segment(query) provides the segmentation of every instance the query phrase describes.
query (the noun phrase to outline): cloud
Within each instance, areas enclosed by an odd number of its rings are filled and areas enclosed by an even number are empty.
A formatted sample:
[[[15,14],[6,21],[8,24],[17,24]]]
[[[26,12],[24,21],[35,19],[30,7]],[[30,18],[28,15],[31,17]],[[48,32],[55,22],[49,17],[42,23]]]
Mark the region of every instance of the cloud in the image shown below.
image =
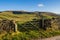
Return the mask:
[[[44,4],[38,4],[38,7],[44,7]]]

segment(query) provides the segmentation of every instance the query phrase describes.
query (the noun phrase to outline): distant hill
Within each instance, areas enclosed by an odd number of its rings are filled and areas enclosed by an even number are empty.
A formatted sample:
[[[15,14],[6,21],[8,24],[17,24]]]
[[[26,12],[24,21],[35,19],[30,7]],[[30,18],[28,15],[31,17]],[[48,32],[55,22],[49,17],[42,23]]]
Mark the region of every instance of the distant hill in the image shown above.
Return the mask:
[[[27,21],[32,21],[34,19],[39,19],[43,16],[49,18],[56,17],[60,17],[60,15],[54,14],[56,13],[48,12],[33,12],[21,11],[4,11],[0,12],[0,19],[6,19],[13,20],[23,23]]]

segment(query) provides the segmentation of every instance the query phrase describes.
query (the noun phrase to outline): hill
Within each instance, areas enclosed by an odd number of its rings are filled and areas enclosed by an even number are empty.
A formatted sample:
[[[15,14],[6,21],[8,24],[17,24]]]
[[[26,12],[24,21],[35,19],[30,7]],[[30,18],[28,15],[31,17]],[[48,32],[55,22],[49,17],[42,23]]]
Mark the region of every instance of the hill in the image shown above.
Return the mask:
[[[48,16],[59,16],[59,15],[51,12],[4,11],[0,12],[0,15],[2,15],[2,16],[7,16],[7,17],[9,16],[9,17],[12,17],[12,18],[18,18],[21,17],[24,14],[24,16],[28,17],[28,16],[31,16],[32,17],[32,15],[35,16],[37,15],[37,16],[41,16],[42,15],[42,16],[47,16],[48,15]],[[7,16],[7,15],[9,15]],[[13,15],[13,16],[12,16]],[[27,15],[27,16],[26,15]]]
[[[33,39],[33,40],[38,38],[47,38],[47,37],[56,36],[56,35],[60,35],[60,15],[58,15],[54,13],[51,13],[51,12],[2,11],[2,12],[0,12],[0,20],[3,20],[0,22],[0,26],[3,26],[1,28],[3,27],[3,28],[5,28],[5,29],[8,28],[8,31],[10,28],[7,27],[11,26],[11,28],[13,29],[12,26],[10,25],[11,23],[9,23],[12,20],[15,21],[17,25],[17,32],[7,33],[7,34],[2,33],[0,36],[0,40],[30,40]],[[12,24],[13,25],[14,23]],[[1,23],[3,23],[1,24]],[[4,26],[6,26],[4,27]],[[5,20],[5,21],[4,21]],[[10,20],[10,21],[9,20]],[[3,24],[3,25],[2,24]],[[5,25],[6,24],[6,25]],[[8,25],[8,26],[7,25]],[[13,31],[13,30],[12,30]]]
[[[3,11],[1,12],[0,13],[0,19],[8,19],[18,21],[22,22],[22,21],[26,22],[24,21],[31,21],[33,19],[38,19],[42,16],[48,16],[49,18],[53,17],[57,17],[60,16],[54,13],[48,12],[32,12],[20,11]]]

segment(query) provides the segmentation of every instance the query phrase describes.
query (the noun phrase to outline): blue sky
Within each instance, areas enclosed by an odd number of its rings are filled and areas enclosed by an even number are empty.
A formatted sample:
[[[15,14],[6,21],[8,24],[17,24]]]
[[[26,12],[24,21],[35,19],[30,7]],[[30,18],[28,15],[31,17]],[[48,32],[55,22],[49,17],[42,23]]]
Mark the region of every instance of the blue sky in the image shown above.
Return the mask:
[[[0,11],[11,10],[19,10],[32,11],[42,11],[53,12],[60,13],[60,0],[0,0]]]

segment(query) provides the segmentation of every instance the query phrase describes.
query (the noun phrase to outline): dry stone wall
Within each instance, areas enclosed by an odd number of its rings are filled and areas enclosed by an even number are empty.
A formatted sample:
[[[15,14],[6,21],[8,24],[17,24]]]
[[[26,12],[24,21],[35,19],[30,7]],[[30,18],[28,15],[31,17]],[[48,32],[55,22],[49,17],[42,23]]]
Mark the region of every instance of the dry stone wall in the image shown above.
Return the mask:
[[[6,31],[7,32],[16,32],[17,31],[17,27],[15,22],[12,20],[0,20],[0,32]]]

